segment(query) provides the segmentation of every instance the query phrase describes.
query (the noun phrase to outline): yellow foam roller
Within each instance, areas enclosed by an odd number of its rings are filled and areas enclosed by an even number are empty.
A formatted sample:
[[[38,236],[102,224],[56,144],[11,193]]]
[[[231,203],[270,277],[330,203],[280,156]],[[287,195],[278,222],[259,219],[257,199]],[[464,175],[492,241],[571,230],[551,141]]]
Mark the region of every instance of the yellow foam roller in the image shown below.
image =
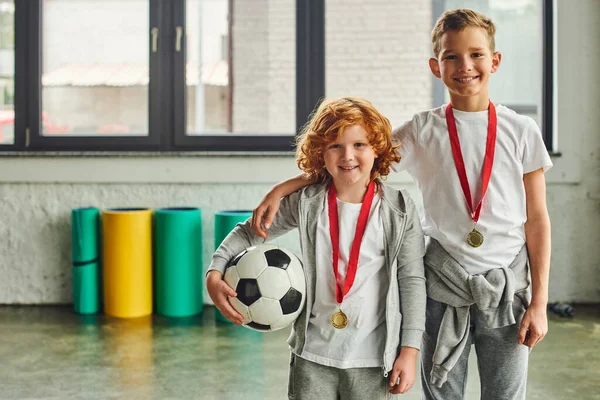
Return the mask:
[[[106,315],[124,318],[131,318],[149,315],[152,311],[152,211],[148,209],[131,208],[105,210],[102,214],[103,248],[103,280],[104,310]]]

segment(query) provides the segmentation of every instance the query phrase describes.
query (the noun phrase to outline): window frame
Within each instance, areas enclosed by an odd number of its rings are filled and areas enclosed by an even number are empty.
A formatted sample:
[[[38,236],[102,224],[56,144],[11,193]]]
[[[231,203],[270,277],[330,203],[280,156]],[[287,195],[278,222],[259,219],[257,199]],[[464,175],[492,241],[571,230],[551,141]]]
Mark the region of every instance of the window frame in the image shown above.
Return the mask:
[[[75,152],[199,152],[251,153],[290,152],[294,149],[295,137],[325,94],[325,0],[296,0],[296,131],[288,134],[275,135],[262,132],[239,134],[213,134],[204,131],[202,135],[185,135],[186,93],[185,73],[175,73],[185,70],[185,0],[149,0],[150,28],[159,27],[159,46],[157,54],[151,52],[151,35],[148,31],[148,50],[151,75],[159,78],[150,80],[148,87],[148,135],[143,137],[127,136],[43,136],[41,131],[42,13],[42,0],[15,1],[15,74],[14,105],[15,113],[14,144],[0,145],[0,152],[10,151],[44,152],[56,151]],[[554,28],[553,0],[543,0],[542,95],[541,107],[542,117],[542,135],[547,148],[551,152],[554,148],[553,122]],[[445,88],[439,80],[433,78],[432,97],[434,105],[443,103]],[[432,0],[432,26],[444,9],[445,0]],[[181,51],[175,52],[175,26],[183,27]],[[234,5],[234,0],[228,0],[230,11]]]
[[[181,51],[177,52],[172,48],[174,56],[173,69],[174,105],[173,109],[174,127],[174,138],[173,149],[179,150],[226,151],[226,152],[243,151],[269,152],[274,151],[293,151],[297,133],[307,120],[311,112],[324,96],[325,89],[324,84],[325,68],[324,35],[325,24],[324,15],[324,0],[296,0],[296,131],[289,134],[267,134],[256,132],[240,134],[213,134],[204,131],[201,135],[186,135],[187,92],[185,78],[186,49],[185,0],[173,0],[174,24],[183,28]],[[228,0],[230,19],[233,14],[234,0]],[[174,39],[170,44],[174,46]],[[174,26],[170,31],[174,32]]]
[[[293,151],[296,131],[286,135],[248,134],[204,134],[197,136],[185,135],[185,74],[176,74],[175,71],[184,71],[185,55],[185,30],[182,39],[182,52],[175,52],[175,26],[185,26],[185,0],[150,0],[150,28],[159,27],[159,45],[157,53],[151,53],[151,35],[148,31],[148,48],[151,76],[160,77],[149,81],[149,134],[143,137],[127,136],[44,136],[41,131],[41,101],[42,29],[43,13],[42,0],[33,0],[25,2],[16,1],[15,20],[15,144],[0,146],[0,151],[27,151],[36,152],[59,151],[96,152],[100,151],[119,152],[178,151],[257,152],[288,152]],[[310,47],[310,43],[321,43],[324,37],[324,0],[296,0],[297,20],[296,48],[297,54],[297,72],[301,65],[309,67],[296,77],[296,127],[298,131],[314,107],[324,95],[324,45]],[[228,0],[231,7],[234,0]]]
[[[15,109],[25,107],[24,126],[15,126],[15,136],[24,136],[19,144],[24,150],[31,151],[149,151],[160,150],[162,110],[159,100],[165,90],[163,79],[151,80],[148,85],[148,136],[119,136],[113,135],[91,136],[43,136],[41,126],[42,88],[41,82],[43,54],[42,50],[43,36],[43,8],[41,0],[34,0],[20,3],[28,3],[15,11],[16,15],[23,11],[23,16],[16,16],[17,34],[28,34],[25,39],[18,37],[18,44],[26,43],[26,55],[21,54],[19,59],[22,63],[25,58],[26,67],[22,69],[17,67],[16,71],[27,71],[26,82],[15,80],[25,85],[26,105],[15,100]],[[151,76],[161,76],[164,60],[162,46],[159,45],[157,54],[151,51],[151,35],[148,31],[148,42],[149,68]],[[149,0],[149,28],[160,26],[164,17],[164,3],[160,0]],[[18,29],[19,21],[28,27],[26,33]],[[15,49],[15,53],[22,53],[24,48],[22,46]],[[163,40],[159,35],[159,41]]]

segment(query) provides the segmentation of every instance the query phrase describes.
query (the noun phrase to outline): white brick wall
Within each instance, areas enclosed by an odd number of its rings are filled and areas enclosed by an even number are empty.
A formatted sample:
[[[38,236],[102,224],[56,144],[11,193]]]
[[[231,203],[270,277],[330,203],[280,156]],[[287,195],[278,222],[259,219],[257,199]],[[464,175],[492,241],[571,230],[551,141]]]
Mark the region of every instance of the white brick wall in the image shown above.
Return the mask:
[[[202,228],[203,270],[208,269],[214,248],[214,215],[217,211],[229,209],[252,209],[271,185],[262,184],[219,185],[201,184],[194,185],[182,184],[148,185],[144,184],[10,184],[0,183],[0,213],[3,217],[0,222],[0,304],[21,304],[68,303],[72,301],[71,208],[92,206],[103,209],[115,207],[148,207],[154,209],[165,207],[181,206],[200,207],[202,211]],[[299,254],[297,232],[291,232],[274,242]],[[205,291],[204,298],[206,302],[210,300]]]
[[[432,103],[432,80],[427,61],[430,53],[431,5],[429,1],[397,0],[393,2],[385,0],[328,0],[326,4],[326,96],[352,95],[363,97],[371,101],[396,125],[411,117],[417,111],[430,108]]]

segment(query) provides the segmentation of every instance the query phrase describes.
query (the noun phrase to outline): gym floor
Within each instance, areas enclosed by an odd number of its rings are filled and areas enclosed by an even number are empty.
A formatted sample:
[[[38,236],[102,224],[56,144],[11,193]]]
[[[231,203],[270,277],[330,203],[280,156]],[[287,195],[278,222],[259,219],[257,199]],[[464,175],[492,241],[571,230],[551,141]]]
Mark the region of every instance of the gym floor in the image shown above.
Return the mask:
[[[114,319],[103,315],[85,316],[76,315],[70,307],[30,306],[0,306],[0,399],[105,399],[110,398],[139,399],[287,399],[287,373],[289,354],[286,342],[288,329],[264,335],[238,326],[215,323],[214,308],[206,307],[203,314],[192,318],[172,319],[156,316],[133,319]],[[551,316],[548,337],[531,352],[527,399],[600,399],[600,306],[578,306],[575,318],[563,319]],[[475,354],[472,350],[467,399],[479,399]],[[418,382],[407,395],[397,397],[404,399],[420,399],[420,386]]]

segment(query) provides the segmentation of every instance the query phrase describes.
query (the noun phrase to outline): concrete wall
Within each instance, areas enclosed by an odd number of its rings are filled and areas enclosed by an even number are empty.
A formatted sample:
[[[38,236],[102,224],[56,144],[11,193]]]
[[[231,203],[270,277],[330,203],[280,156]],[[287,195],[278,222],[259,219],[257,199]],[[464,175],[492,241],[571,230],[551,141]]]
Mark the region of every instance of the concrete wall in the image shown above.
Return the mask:
[[[71,157],[49,156],[0,157],[0,303],[67,303],[71,301],[70,210],[75,207],[94,205],[100,207],[197,205],[203,208],[204,264],[208,265],[211,253],[213,212],[221,209],[254,207],[271,184],[298,172],[292,157],[237,156],[231,157],[194,156],[182,157],[151,156]],[[552,223],[553,241],[550,300],[600,302],[600,223],[600,137],[599,133],[600,115],[594,108],[600,101],[596,68],[600,61],[600,9],[596,0],[578,0],[575,8],[568,2],[557,1],[556,107],[555,114],[556,134],[562,156],[553,158],[555,166],[548,174],[548,202]],[[406,175],[396,174],[388,180],[394,185],[408,187],[415,199],[421,201],[415,188]],[[294,236],[283,238],[281,244],[298,251]],[[524,60],[509,61],[519,63]]]
[[[169,206],[197,206],[202,208],[203,218],[203,230],[202,245],[204,256],[204,267],[208,266],[211,254],[214,249],[213,226],[213,212],[225,209],[247,208],[253,206],[271,185],[227,184],[98,184],[42,183],[20,184],[1,184],[0,195],[3,200],[0,206],[0,215],[4,216],[0,225],[0,246],[1,252],[0,273],[0,303],[66,303],[71,301],[72,278],[70,265],[71,261],[70,210],[75,207],[96,206],[103,208],[130,206],[157,208]],[[287,247],[295,247],[294,239]]]
[[[578,0],[576,8],[570,2],[556,1],[557,6],[555,100],[556,135],[562,157],[553,159],[555,166],[549,175],[559,183],[551,183],[548,188],[548,204],[552,223],[553,245],[550,287],[552,298],[583,301],[600,301],[600,201],[600,115],[595,108],[600,101],[600,88],[597,70],[600,60],[600,3],[595,0]]]

